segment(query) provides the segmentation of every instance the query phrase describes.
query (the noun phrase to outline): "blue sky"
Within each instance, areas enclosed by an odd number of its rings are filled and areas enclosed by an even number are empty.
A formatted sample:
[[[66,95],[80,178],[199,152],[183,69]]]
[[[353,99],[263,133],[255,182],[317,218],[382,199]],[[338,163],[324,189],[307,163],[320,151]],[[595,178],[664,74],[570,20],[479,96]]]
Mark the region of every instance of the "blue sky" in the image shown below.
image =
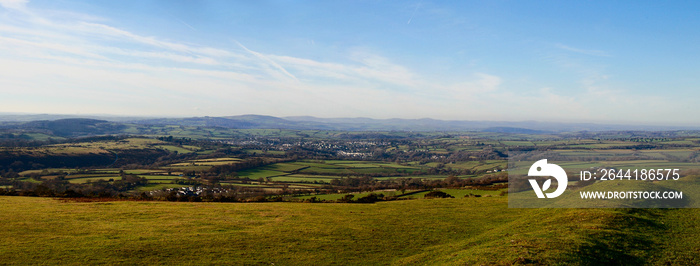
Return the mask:
[[[161,116],[219,116],[249,114],[284,116],[310,115],[321,117],[429,118],[462,120],[553,121],[675,125],[696,125],[700,116],[700,19],[695,14],[700,5],[692,1],[312,1],[40,1],[0,0],[0,112]]]

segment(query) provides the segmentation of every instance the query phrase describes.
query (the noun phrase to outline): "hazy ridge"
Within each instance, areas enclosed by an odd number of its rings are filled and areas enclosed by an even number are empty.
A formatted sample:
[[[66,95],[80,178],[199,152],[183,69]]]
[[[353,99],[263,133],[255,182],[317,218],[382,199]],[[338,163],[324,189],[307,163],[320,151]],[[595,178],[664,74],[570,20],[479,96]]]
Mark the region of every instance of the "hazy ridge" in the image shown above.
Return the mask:
[[[682,126],[621,125],[611,124],[547,122],[533,121],[477,121],[455,120],[441,120],[428,118],[416,119],[376,119],[363,117],[347,118],[322,118],[310,116],[299,116],[279,117],[260,115],[245,115],[218,117],[205,116],[201,117],[166,118],[132,117],[97,115],[65,115],[43,114],[0,114],[0,123],[6,127],[12,125],[37,126],[36,121],[53,121],[69,119],[89,119],[107,121],[113,123],[125,123],[145,125],[167,125],[217,127],[240,129],[276,129],[309,130],[371,131],[478,131],[525,134],[536,134],[587,131],[643,130],[650,131],[677,130],[698,130],[700,127]],[[28,125],[27,122],[36,122]]]

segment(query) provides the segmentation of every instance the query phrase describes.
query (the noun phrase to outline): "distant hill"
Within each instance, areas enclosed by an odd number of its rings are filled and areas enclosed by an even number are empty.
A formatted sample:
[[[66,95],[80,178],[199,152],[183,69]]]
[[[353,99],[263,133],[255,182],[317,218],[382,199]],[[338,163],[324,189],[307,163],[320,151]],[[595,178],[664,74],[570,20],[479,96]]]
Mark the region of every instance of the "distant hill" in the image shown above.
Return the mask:
[[[120,133],[126,126],[121,124],[102,120],[79,118],[70,118],[68,119],[62,119],[51,121],[45,120],[28,122],[16,125],[15,127],[20,129],[42,131],[46,131],[46,132],[56,136],[67,137],[88,136],[92,135],[115,134]]]
[[[237,129],[253,129],[257,128],[274,129],[316,130],[329,130],[334,129],[321,123],[307,122],[299,122],[286,120],[278,117],[258,115],[244,115],[240,116],[216,117],[211,117],[173,118],[166,118],[139,120],[133,122],[137,124],[150,125],[174,125],[191,126],[214,127],[219,127]]]
[[[552,132],[546,131],[537,130],[521,128],[507,127],[491,127],[483,130],[481,131],[488,132],[503,133],[524,134],[543,134],[550,133]]]
[[[251,128],[255,128],[256,124],[251,122],[235,120],[225,118],[217,117],[194,117],[190,118],[160,118],[143,120],[133,121],[138,124],[151,125],[173,125],[190,126],[213,127],[236,128],[246,129]]]
[[[567,123],[528,121],[511,122],[507,121],[476,121],[440,120],[428,118],[416,119],[375,119],[363,117],[349,118],[322,118],[306,116],[279,117],[249,114],[248,115],[217,117],[163,118],[135,120],[130,122],[145,125],[174,125],[230,128],[235,129],[280,129],[303,130],[328,130],[351,131],[412,131],[417,132],[440,131],[478,131],[523,134],[536,134],[570,132],[587,131],[643,130],[652,131],[690,129],[697,129],[699,128],[681,127],[611,125],[584,123]]]
[[[573,123],[526,121],[476,121],[454,120],[440,120],[428,118],[416,119],[376,119],[360,117],[356,118],[320,118],[308,116],[294,116],[292,117],[284,117],[284,119],[299,122],[307,122],[322,123],[333,127],[340,130],[375,130],[388,131],[392,130],[403,131],[482,131],[508,133],[533,134],[567,132],[590,131],[608,131],[627,130],[650,131],[677,130],[698,130],[700,127],[662,126],[634,125],[616,125],[585,123]]]
[[[29,114],[7,113],[0,113],[0,122],[19,122],[42,121],[42,120],[53,121],[63,119],[78,118],[82,118],[100,120],[105,120],[113,122],[119,122],[130,121],[144,119],[146,118],[142,117],[115,116],[103,115],[75,115],[53,114]]]
[[[408,131],[417,132],[440,131],[477,131],[524,134],[534,134],[591,131],[618,131],[622,130],[645,131],[686,130],[698,130],[700,127],[647,126],[641,125],[613,125],[586,123],[569,123],[526,121],[511,122],[507,121],[482,121],[440,120],[428,118],[416,119],[376,119],[363,117],[347,118],[324,118],[305,116],[278,117],[252,114],[246,115],[218,117],[154,118],[100,117],[93,116],[79,117],[54,115],[7,114],[0,114],[0,126],[5,128],[12,127],[32,128],[46,130],[56,135],[65,136],[108,134],[119,133],[120,126],[131,124],[142,125],[168,125],[227,128],[236,129],[275,129],[310,130],[367,131]]]

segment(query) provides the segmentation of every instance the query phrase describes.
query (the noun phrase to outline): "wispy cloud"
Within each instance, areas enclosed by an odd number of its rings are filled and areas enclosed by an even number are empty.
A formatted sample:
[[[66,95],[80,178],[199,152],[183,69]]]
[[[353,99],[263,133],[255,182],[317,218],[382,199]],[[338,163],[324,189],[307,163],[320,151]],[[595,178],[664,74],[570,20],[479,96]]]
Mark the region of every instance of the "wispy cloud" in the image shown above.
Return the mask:
[[[30,1],[26,0],[0,0],[0,6],[1,6],[7,9],[13,9],[22,10],[26,8],[26,4]]]
[[[383,84],[398,85],[405,89],[410,89],[423,85],[423,82],[418,80],[416,74],[406,67],[395,63],[386,58],[362,49],[356,49],[350,53],[348,58],[352,63],[345,63],[321,62],[309,59],[277,55],[268,55],[267,57],[273,59],[286,67],[308,76],[336,79],[345,83],[363,83],[372,82],[378,84]]]
[[[415,74],[407,68],[379,55],[360,49],[348,51],[347,63],[324,62],[298,57],[262,53],[236,42],[237,46],[226,49],[166,40],[153,36],[146,36],[106,24],[89,15],[55,18],[62,12],[52,12],[52,16],[44,16],[40,11],[29,10],[0,22],[0,58],[4,70],[0,74],[0,90],[18,92],[13,97],[15,104],[2,100],[3,108],[22,108],[26,111],[55,112],[59,105],[41,104],[43,96],[74,103],[59,108],[94,108],[119,110],[118,106],[143,106],[126,112],[139,113],[145,110],[157,110],[161,113],[182,114],[183,109],[176,107],[188,103],[207,106],[200,110],[216,113],[267,113],[271,110],[297,110],[299,103],[305,103],[300,114],[323,113],[328,110],[351,110],[368,115],[378,109],[386,109],[387,113],[399,114],[395,104],[388,104],[384,99],[388,97],[410,101],[419,101],[409,94],[401,96],[399,91],[386,91],[383,84],[402,87],[414,87],[418,82]],[[106,103],[101,105],[78,104],[77,100]],[[61,95],[82,95],[74,98],[66,98]],[[72,19],[91,17],[89,21]],[[103,114],[109,110],[95,111]]]
[[[561,44],[555,44],[555,48],[556,47],[563,50],[576,53],[581,54],[592,56],[607,57],[612,56],[608,53],[604,51],[598,50],[582,49],[569,46]]]
[[[237,41],[236,43],[247,52],[262,60],[265,64],[268,64],[288,77],[292,78],[293,80],[298,81],[297,77],[296,77],[287,71],[286,69],[266,55],[253,51],[249,49]]]
[[[575,75],[573,83],[581,88],[577,91],[546,84],[535,88],[523,89],[508,77],[494,71],[479,70],[476,64],[457,74],[444,75],[421,72],[419,67],[405,63],[404,58],[392,57],[373,47],[333,47],[339,55],[298,56],[276,51],[264,51],[249,44],[244,45],[235,41],[227,44],[193,43],[140,33],[138,29],[121,28],[109,23],[110,19],[53,10],[35,10],[25,1],[0,0],[0,4],[12,15],[0,16],[0,93],[0,111],[108,113],[144,115],[191,115],[195,114],[222,115],[249,113],[284,115],[399,117],[409,118],[430,117],[453,119],[507,119],[603,117],[611,113],[605,104],[615,103],[619,112],[649,114],[634,101],[650,99],[630,96],[608,84],[610,77],[603,67],[589,65],[578,60],[577,54],[600,57],[611,57],[607,52],[556,45],[550,62]],[[329,45],[319,38],[314,45],[314,49],[329,49]]]

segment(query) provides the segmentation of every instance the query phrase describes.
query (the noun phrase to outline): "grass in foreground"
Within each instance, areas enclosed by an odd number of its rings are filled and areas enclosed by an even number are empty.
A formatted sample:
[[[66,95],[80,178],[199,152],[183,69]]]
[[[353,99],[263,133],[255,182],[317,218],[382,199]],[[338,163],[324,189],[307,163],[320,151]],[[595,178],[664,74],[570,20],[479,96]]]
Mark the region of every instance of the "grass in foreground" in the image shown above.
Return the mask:
[[[700,232],[698,210],[559,209],[507,209],[507,197],[418,200],[360,204],[255,203],[247,204],[144,202],[123,201],[82,203],[61,201],[47,198],[0,197],[0,224],[0,255],[4,263],[29,264],[145,264],[209,264],[371,264],[562,264],[571,263],[583,265],[612,263],[631,264],[697,263],[695,258],[700,242],[696,237]]]

